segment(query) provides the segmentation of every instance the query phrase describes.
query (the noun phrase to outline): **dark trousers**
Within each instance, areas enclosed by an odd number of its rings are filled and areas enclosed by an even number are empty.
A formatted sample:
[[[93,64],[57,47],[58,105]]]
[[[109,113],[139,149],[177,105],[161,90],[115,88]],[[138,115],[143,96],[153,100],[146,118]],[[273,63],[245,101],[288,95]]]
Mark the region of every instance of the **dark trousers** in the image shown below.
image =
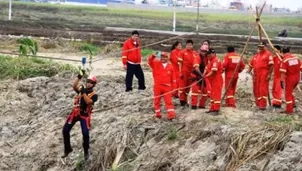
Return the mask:
[[[130,91],[132,90],[133,76],[134,74],[135,76],[138,80],[138,85],[139,85],[138,89],[140,90],[144,90],[146,89],[145,84],[144,74],[142,69],[141,66],[142,65],[138,65],[127,63],[127,67],[126,82],[126,91]]]
[[[83,144],[84,152],[87,153],[89,148],[89,129],[87,125],[86,120],[81,118],[78,116],[76,117],[74,117],[71,123],[68,123],[69,117],[67,120],[63,128],[63,132],[62,130],[64,140],[64,144],[65,152],[67,152],[71,150],[70,137],[70,132],[72,128],[77,121],[81,121],[80,122],[83,138]]]

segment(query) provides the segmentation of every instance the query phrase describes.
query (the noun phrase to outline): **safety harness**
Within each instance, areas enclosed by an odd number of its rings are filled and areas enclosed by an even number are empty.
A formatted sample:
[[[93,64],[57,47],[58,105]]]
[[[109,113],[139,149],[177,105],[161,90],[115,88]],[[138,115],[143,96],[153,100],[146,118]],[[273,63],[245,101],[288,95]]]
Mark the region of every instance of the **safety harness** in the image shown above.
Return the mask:
[[[91,114],[93,109],[93,105],[89,104],[86,108],[85,111],[81,111],[80,102],[81,98],[82,98],[81,94],[78,94],[74,99],[74,106],[72,111],[68,120],[68,123],[71,124],[74,118],[79,116],[80,118],[85,120],[87,125],[88,129],[90,129],[91,123],[90,124]],[[95,95],[95,92],[93,91],[87,95],[89,99],[94,95]],[[84,116],[81,114],[82,112],[87,113],[87,116]]]

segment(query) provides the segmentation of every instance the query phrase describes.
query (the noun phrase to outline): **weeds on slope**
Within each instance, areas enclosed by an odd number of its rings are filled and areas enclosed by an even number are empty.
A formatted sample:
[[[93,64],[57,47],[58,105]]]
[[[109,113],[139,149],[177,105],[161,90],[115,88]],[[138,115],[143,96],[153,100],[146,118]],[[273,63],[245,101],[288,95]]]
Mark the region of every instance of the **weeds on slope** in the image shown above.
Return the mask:
[[[13,79],[23,79],[40,76],[53,76],[62,71],[76,71],[76,67],[75,69],[72,65],[66,64],[61,64],[54,62],[50,60],[47,60],[35,58],[19,57],[14,58],[9,56],[0,56],[0,80],[12,78]]]

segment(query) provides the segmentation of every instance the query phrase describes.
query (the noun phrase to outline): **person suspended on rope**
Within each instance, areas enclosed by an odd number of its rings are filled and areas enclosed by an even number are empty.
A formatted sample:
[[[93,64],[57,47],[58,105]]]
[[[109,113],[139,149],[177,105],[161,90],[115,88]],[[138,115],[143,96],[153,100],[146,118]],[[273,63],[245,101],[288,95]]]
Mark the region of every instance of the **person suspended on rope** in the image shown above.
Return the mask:
[[[244,70],[245,66],[244,62],[241,58],[235,51],[235,47],[234,46],[230,46],[228,47],[227,48],[227,53],[224,57],[223,62],[223,66],[225,73],[225,81],[226,101],[226,107],[231,107],[236,108],[235,94],[237,85],[238,78],[240,73]],[[236,71],[235,73],[235,70],[237,66],[238,65],[239,65]]]
[[[133,79],[134,74],[135,76],[138,80],[138,90],[146,90],[145,83],[144,73],[141,66],[141,60],[142,56],[141,51],[138,31],[134,30],[131,37],[124,42],[122,50],[122,60],[123,66],[126,71],[126,81],[125,79],[126,87],[126,92],[132,91],[133,89],[132,87]]]
[[[189,39],[189,40],[186,41],[186,48],[179,53],[179,59],[178,57],[179,67],[179,79],[180,77],[179,86],[180,87],[179,94],[180,98],[179,96],[181,106],[185,106],[188,105],[187,100],[187,96],[190,90],[190,89],[188,86],[192,85],[191,84],[190,76],[193,69],[193,66],[194,58],[198,56],[198,54],[193,48],[193,41]]]
[[[285,90],[286,110],[281,113],[286,113],[290,115],[293,113],[293,109],[295,106],[295,101],[294,90],[298,85],[300,81],[300,71],[302,67],[300,59],[296,56],[290,53],[290,49],[289,47],[285,47],[282,49],[283,57],[280,68],[281,76],[281,86],[286,89]]]
[[[192,109],[195,110],[196,110],[198,101],[199,100],[199,102],[198,108],[205,108],[205,104],[207,99],[208,94],[206,86],[207,83],[206,83],[205,79],[202,78],[206,66],[208,62],[207,54],[209,50],[209,48],[208,44],[207,44],[200,46],[200,50],[199,57],[194,58],[193,69],[192,73],[191,74],[191,80],[193,81],[192,86],[192,92],[191,97],[192,103],[191,101]],[[201,93],[201,97],[200,101],[198,98],[200,93]]]
[[[273,97],[272,102],[273,107],[277,108],[281,108],[282,102],[282,95],[281,78],[280,67],[282,60],[282,55],[281,57],[280,55],[281,59],[277,56],[279,55],[275,55],[273,58],[274,64],[274,69],[273,84],[272,93]],[[277,45],[273,47],[276,49],[277,49],[278,53],[281,54],[281,47]]]
[[[174,106],[172,102],[172,96],[173,92],[172,91],[176,89],[176,80],[173,67],[171,63],[168,63],[168,56],[166,52],[157,52],[153,54],[148,58],[148,63],[152,70],[154,82],[154,103],[155,117],[159,118],[159,120],[162,116],[160,110],[160,106],[161,96],[163,96],[168,114],[168,120],[172,120],[176,117],[175,116]],[[156,56],[160,57],[158,58],[160,59],[156,59]]]
[[[171,51],[172,50],[170,54],[170,61],[173,67],[173,69],[176,79],[176,87],[178,90],[179,86],[179,64],[178,60],[179,54],[182,49],[182,45],[181,42],[177,41],[172,45]],[[174,95],[174,97],[178,98],[179,96],[179,92],[177,91],[175,91],[173,95]]]
[[[247,73],[251,73],[252,69],[253,71],[253,77],[255,82],[253,83],[254,88],[255,102],[257,107],[261,110],[266,110],[268,100],[269,90],[269,81],[271,77],[273,70],[273,65],[274,63],[272,55],[266,48],[266,44],[265,42],[261,42],[258,46],[258,50],[256,54],[251,60],[249,64],[249,68],[247,72]]]
[[[205,72],[203,77],[208,79],[211,86],[211,92],[210,96],[211,102],[209,111],[205,112],[207,113],[210,113],[212,115],[218,115],[221,105],[221,96],[223,83],[222,72],[223,74],[223,69],[222,62],[217,58],[216,53],[214,49],[210,48],[207,56],[209,60],[209,62],[207,66],[206,67],[206,72]]]
[[[70,142],[70,132],[75,123],[78,121],[80,122],[82,132],[84,153],[85,160],[88,160],[89,156],[89,132],[91,125],[90,121],[93,107],[94,103],[98,100],[98,96],[93,90],[98,81],[96,77],[97,76],[89,76],[87,80],[87,86],[85,89],[84,85],[79,85],[79,82],[85,73],[85,70],[81,70],[81,71],[75,79],[73,85],[73,89],[77,94],[77,95],[74,100],[74,106],[65,123],[62,131],[64,140],[64,155],[61,157],[63,158],[67,157],[72,151],[72,148]]]

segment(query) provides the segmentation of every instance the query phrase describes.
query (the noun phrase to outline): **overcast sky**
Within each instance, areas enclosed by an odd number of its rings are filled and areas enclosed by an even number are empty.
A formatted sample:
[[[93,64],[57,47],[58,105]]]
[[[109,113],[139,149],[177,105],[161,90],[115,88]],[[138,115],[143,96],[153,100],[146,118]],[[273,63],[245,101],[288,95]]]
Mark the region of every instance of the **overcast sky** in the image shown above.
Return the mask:
[[[292,10],[297,10],[298,8],[302,8],[302,0],[267,0],[267,4],[272,4],[274,8],[275,7],[281,8],[283,7],[290,8]],[[240,1],[244,2],[254,5],[258,2],[264,2],[264,0],[242,0]],[[233,1],[231,0],[219,0],[221,4],[221,5],[225,5],[225,6],[229,4],[230,1]]]

